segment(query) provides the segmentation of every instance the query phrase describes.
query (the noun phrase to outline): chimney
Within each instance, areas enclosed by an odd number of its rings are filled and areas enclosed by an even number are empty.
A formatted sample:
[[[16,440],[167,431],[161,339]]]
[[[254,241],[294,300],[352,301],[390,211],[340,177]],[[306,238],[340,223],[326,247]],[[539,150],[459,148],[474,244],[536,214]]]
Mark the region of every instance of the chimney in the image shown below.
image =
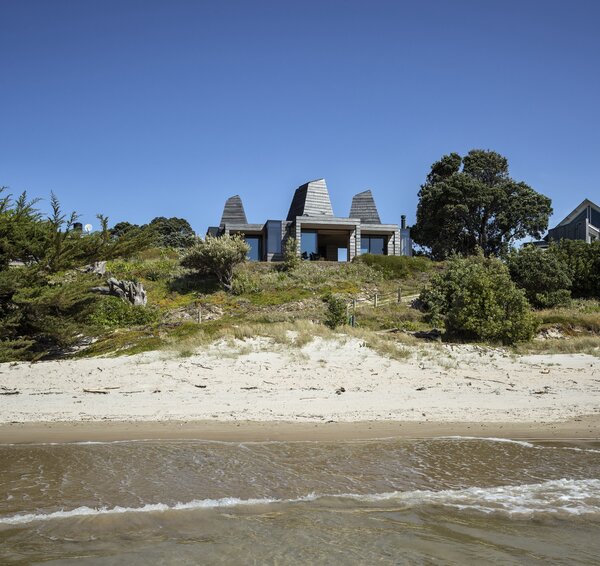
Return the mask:
[[[406,215],[401,215],[401,229],[406,229]]]

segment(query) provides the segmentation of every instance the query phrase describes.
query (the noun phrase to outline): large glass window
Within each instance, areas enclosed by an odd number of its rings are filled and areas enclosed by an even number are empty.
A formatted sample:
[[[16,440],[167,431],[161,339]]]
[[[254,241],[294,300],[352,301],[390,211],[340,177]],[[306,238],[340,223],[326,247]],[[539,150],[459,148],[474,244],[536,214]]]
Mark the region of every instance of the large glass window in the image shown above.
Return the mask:
[[[270,220],[267,223],[267,254],[281,254],[282,232],[282,221]]]
[[[367,236],[363,235],[361,238],[361,254],[365,254],[386,255],[386,248],[387,240],[385,236]]]
[[[248,260],[253,261],[261,261],[262,257],[262,238],[259,236],[245,236],[244,239],[250,247],[250,249],[247,255]]]
[[[313,260],[318,259],[317,232],[315,231],[303,230],[301,233],[301,253],[302,259]]]

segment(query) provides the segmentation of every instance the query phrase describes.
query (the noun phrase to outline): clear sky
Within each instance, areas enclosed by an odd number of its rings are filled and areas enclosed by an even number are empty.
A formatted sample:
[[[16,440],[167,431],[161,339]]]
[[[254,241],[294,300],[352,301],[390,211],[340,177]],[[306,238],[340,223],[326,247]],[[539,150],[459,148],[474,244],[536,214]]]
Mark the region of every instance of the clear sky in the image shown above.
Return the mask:
[[[327,179],[335,214],[348,215],[352,194],[371,187],[384,222],[397,222],[403,212],[414,222],[418,191],[432,163],[445,153],[480,148],[495,150],[508,157],[512,175],[552,198],[557,222],[585,198],[600,200],[597,164],[600,157],[600,2],[596,0],[409,1],[302,0],[189,1],[179,0],[0,0],[0,185],[8,185],[14,194],[27,189],[32,196],[47,197],[53,189],[67,209],[80,211],[83,221],[96,225],[95,212],[108,214],[113,224],[124,219],[141,224],[159,215],[186,217],[198,232],[219,221],[225,197],[241,194],[250,223],[285,217],[295,187],[320,176]]]

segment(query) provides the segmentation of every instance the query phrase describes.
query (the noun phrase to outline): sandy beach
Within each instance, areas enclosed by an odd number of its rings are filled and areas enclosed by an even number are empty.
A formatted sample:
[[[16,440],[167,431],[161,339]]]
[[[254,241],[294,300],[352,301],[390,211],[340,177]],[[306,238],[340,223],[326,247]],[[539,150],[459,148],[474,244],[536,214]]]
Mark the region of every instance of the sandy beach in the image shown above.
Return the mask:
[[[203,438],[291,438],[411,436],[427,436],[445,434],[507,435],[514,437],[598,437],[600,417],[600,359],[586,355],[539,355],[515,357],[502,350],[463,345],[428,345],[414,347],[410,357],[401,361],[385,358],[355,338],[337,341],[317,339],[300,349],[270,344],[267,339],[215,344],[188,358],[167,352],[153,352],[128,357],[84,359],[0,365],[0,438],[28,440],[67,437],[73,439],[199,436]]]

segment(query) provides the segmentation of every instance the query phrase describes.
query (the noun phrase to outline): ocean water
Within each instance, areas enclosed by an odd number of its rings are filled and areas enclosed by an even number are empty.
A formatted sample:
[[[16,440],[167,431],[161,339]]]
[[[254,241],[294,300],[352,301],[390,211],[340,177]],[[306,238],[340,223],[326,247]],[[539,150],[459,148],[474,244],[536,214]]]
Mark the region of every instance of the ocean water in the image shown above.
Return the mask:
[[[128,441],[124,442],[0,445],[0,564],[15,564],[345,564],[600,564],[600,443],[547,443],[456,437],[421,440],[397,440],[290,442]]]

